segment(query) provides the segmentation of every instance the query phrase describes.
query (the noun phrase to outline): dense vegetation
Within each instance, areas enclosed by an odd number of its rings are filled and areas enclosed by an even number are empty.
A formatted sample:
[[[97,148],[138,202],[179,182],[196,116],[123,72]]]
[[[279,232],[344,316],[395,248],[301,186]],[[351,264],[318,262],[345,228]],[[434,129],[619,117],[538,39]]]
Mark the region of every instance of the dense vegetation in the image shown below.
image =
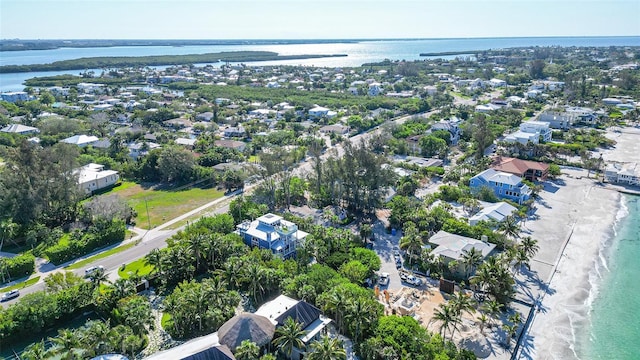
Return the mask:
[[[0,66],[0,73],[9,73],[43,71],[70,70],[83,69],[130,67],[136,67],[170,65],[176,65],[200,63],[215,63],[223,61],[230,62],[266,61],[275,60],[286,60],[316,58],[340,56],[347,56],[345,55],[279,55],[273,52],[253,51],[241,51],[237,52],[225,52],[202,54],[176,55],[167,55],[132,57],[96,57],[57,61],[49,64],[11,65]]]

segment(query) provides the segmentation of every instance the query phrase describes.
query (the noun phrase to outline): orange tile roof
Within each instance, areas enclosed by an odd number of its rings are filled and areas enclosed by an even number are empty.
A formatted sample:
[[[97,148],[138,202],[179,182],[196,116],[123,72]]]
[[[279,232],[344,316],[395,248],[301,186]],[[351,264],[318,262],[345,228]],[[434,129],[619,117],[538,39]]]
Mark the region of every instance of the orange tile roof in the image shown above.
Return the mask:
[[[497,157],[492,164],[492,168],[496,170],[516,174],[523,174],[530,169],[542,171],[548,171],[549,165],[544,163],[532,161],[523,160],[515,158],[503,157]]]

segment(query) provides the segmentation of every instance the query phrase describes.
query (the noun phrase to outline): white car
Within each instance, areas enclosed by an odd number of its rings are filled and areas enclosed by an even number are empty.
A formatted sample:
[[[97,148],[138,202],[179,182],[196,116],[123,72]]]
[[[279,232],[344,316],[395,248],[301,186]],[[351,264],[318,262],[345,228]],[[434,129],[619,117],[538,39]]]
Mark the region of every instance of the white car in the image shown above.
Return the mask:
[[[405,281],[406,282],[411,285],[414,286],[418,286],[422,285],[422,280],[412,275],[409,275]]]
[[[17,298],[20,295],[19,290],[15,289],[17,290],[12,290],[3,294],[1,298],[0,297],[0,301],[4,302],[9,300]]]
[[[381,273],[378,281],[379,285],[385,286],[389,284],[389,274],[387,273]]]
[[[100,270],[104,271],[104,267],[102,266],[92,266],[94,267],[90,267],[86,269],[85,270],[85,276],[89,276],[96,272],[96,271]]]

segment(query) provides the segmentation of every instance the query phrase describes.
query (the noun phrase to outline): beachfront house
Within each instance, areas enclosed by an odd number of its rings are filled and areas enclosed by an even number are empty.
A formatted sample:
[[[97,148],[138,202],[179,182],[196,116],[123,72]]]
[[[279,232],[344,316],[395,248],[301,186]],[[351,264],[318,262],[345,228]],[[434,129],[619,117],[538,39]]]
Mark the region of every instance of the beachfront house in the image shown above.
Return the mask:
[[[549,174],[549,165],[545,163],[523,160],[515,158],[497,156],[493,161],[491,167],[498,171],[512,174],[533,182],[546,180]]]
[[[78,175],[78,183],[81,189],[88,195],[95,191],[107,188],[116,184],[119,179],[119,175],[117,171],[104,169],[104,165],[91,163],[73,171]]]
[[[518,203],[518,204],[522,204],[531,197],[532,191],[527,185],[523,183],[521,178],[515,175],[493,169],[488,169],[471,178],[470,183],[470,189],[473,194],[477,194],[484,188],[490,188],[498,198],[509,199]]]
[[[605,180],[612,183],[615,183],[631,185],[640,185],[640,166],[638,166],[638,163],[610,163],[605,170]]]
[[[308,234],[298,229],[297,225],[292,222],[285,220],[280,216],[270,213],[268,213],[253,221],[245,221],[237,226],[237,232],[243,239],[247,245],[264,249],[268,249],[276,256],[286,259],[295,257],[297,248],[301,246]]]
[[[453,261],[459,262],[456,268],[452,271],[455,273],[462,274],[465,270],[462,261],[466,253],[474,249],[480,253],[483,261],[495,249],[496,245],[484,241],[449,233],[442,230],[432,236],[428,241],[431,246],[435,248],[430,252],[435,256],[439,256],[446,265]]]
[[[295,322],[299,323],[304,332],[300,339],[304,345],[301,350],[295,346],[289,358],[293,360],[299,360],[303,358],[309,344],[320,339],[320,337],[328,332],[328,327],[332,320],[322,315],[320,310],[313,305],[301,300],[297,300],[284,295],[280,295],[273,300],[266,303],[257,310],[254,314],[266,317],[278,328],[284,325],[288,318],[292,318]]]
[[[498,223],[504,221],[505,218],[509,216],[513,216],[517,209],[513,206],[508,203],[504,202],[499,202],[495,203],[488,203],[479,211],[468,219],[470,225],[473,226],[477,225],[481,221],[494,222]]]
[[[537,121],[528,121],[520,124],[520,129],[514,133],[507,135],[504,140],[507,142],[512,143],[518,142],[524,144],[531,142],[535,144],[551,141],[552,137],[552,131],[547,122]]]

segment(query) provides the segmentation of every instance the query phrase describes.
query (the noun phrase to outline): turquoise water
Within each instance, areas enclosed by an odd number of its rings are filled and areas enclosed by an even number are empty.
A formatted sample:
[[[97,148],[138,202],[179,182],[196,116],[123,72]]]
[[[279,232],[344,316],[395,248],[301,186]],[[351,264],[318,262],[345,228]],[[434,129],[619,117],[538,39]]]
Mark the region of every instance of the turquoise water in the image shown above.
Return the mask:
[[[585,333],[584,349],[577,348],[582,359],[640,359],[640,283],[638,279],[640,272],[640,196],[625,196],[623,200],[627,215],[621,219],[617,226],[615,235],[604,253],[605,263],[608,270],[603,272],[602,278],[598,287],[599,291],[593,302],[590,314],[591,324]]]

